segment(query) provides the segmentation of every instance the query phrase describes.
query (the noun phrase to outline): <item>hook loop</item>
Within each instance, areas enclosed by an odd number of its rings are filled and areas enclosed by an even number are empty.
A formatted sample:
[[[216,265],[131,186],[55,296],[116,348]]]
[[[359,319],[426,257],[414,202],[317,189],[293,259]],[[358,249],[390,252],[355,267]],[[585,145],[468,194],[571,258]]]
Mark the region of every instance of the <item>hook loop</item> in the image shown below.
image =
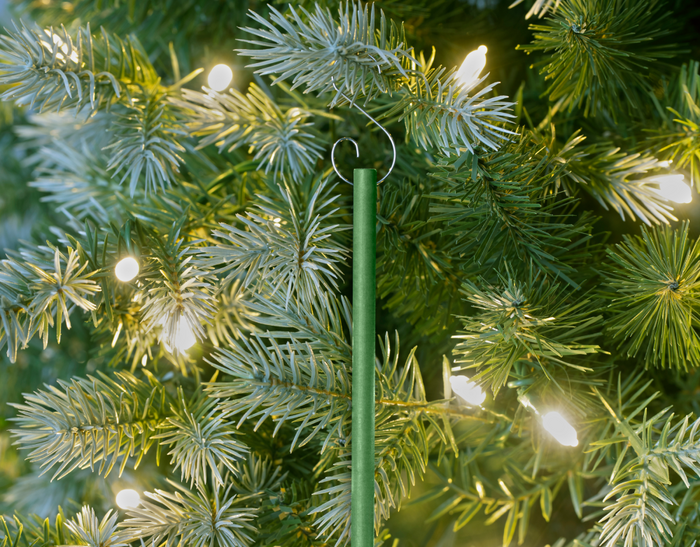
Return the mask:
[[[392,147],[393,155],[392,163],[386,175],[377,182],[378,185],[387,178],[394,168],[396,160],[396,149],[394,141],[389,132],[375,119],[362,108],[355,103],[338,89],[332,77],[331,82],[334,89],[344,98],[349,102],[351,107],[353,106],[382,130],[386,134],[390,141]],[[349,137],[341,137],[333,145],[331,153],[331,160],[333,168],[337,175],[344,181],[352,185],[352,182],[345,178],[339,171],[335,162],[334,153],[336,148],[339,143],[346,140],[351,142],[354,144],[356,152],[356,158],[360,156],[359,151],[359,147],[356,141]]]

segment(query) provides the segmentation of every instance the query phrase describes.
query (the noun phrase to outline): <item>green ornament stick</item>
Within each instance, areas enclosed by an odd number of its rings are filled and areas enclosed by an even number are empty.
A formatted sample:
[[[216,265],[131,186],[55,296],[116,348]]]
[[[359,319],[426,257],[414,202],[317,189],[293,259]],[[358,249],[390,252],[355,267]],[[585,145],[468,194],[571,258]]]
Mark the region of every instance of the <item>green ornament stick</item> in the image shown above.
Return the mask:
[[[374,476],[375,374],[374,370],[375,352],[376,219],[377,173],[375,169],[354,169],[353,238],[353,330],[352,343],[353,357],[352,380],[352,434],[351,443],[352,457],[351,499],[352,506],[351,547],[369,547],[373,545],[374,519]]]
[[[375,433],[375,338],[376,262],[376,229],[377,173],[375,169],[354,169],[353,212],[353,332],[352,339],[353,361],[352,371],[351,504],[351,547],[372,547],[374,543],[374,482],[375,466],[374,455]],[[384,181],[393,168],[396,158],[395,145],[389,133],[360,107],[353,105],[385,132],[390,139],[394,153],[393,161],[388,173],[379,182]],[[335,163],[334,154],[337,144],[345,139],[354,143],[358,158],[360,149],[354,140],[345,137],[337,140],[333,147],[331,157],[334,169],[341,179],[352,184],[339,173]]]

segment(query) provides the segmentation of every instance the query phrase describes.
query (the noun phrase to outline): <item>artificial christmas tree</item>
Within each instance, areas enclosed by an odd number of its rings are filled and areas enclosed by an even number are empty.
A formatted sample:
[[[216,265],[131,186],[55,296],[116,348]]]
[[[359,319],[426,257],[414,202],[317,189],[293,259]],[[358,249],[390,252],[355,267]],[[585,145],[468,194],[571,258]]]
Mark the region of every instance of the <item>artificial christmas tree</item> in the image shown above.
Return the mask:
[[[700,253],[691,187],[698,190],[699,83],[693,1],[592,0],[377,3],[295,2],[291,5],[233,1],[17,0],[14,20],[0,38],[2,235],[6,256],[0,263],[0,343],[4,349],[0,445],[1,545],[286,546],[360,544],[352,533],[354,413],[373,404],[373,431],[362,430],[363,446],[374,437],[374,544],[381,545],[691,546],[698,538],[700,320]],[[373,394],[354,392],[357,349],[352,343],[369,285],[353,289],[350,282],[367,259],[376,261],[376,344]],[[374,190],[359,204],[340,174],[360,166],[391,174]],[[359,245],[353,225],[362,210],[371,223]]]

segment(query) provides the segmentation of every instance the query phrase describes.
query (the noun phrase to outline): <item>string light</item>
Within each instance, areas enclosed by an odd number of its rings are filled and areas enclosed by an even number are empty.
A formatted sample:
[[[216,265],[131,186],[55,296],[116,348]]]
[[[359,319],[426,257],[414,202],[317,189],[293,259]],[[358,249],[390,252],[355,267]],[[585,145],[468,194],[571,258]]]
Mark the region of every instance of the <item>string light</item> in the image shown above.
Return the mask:
[[[469,53],[457,73],[457,77],[464,86],[470,86],[477,81],[481,72],[485,66],[486,60],[487,46],[481,45],[478,49]]]
[[[562,445],[574,447],[578,445],[577,431],[557,412],[553,411],[543,416],[542,420],[544,428]]]
[[[450,383],[453,391],[456,393],[469,404],[475,406],[479,406],[484,402],[486,395],[480,387],[464,376],[450,376]]]
[[[124,489],[119,492],[116,497],[116,502],[118,506],[122,509],[135,509],[140,503],[140,497],[139,493],[132,489]]]
[[[189,321],[182,315],[178,320],[175,335],[175,340],[174,349],[180,353],[184,353],[188,350],[195,344],[197,340]],[[173,354],[173,349],[165,340],[163,343],[167,351]],[[164,325],[166,321],[164,317],[160,324]]]
[[[211,89],[218,92],[227,89],[233,78],[233,73],[230,67],[224,64],[218,64],[212,68],[208,76],[208,84]]]
[[[177,350],[183,353],[190,349],[197,341],[193,331],[188,321],[182,316],[178,324],[175,346]]]
[[[653,179],[659,186],[657,193],[664,198],[675,203],[690,203],[692,199],[691,189],[685,182],[683,174],[669,174],[658,176]]]
[[[139,263],[134,258],[129,256],[121,260],[115,267],[115,274],[118,279],[123,282],[128,282],[135,278],[139,272]]]

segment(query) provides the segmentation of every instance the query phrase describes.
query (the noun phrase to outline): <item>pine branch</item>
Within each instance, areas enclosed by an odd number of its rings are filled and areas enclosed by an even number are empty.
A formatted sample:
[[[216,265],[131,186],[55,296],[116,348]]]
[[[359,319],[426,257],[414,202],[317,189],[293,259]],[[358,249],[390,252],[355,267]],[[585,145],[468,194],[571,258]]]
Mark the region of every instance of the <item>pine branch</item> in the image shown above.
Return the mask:
[[[608,277],[607,286],[612,290],[608,330],[626,354],[633,357],[642,351],[645,363],[663,368],[668,367],[682,369],[700,366],[700,338],[696,330],[699,319],[697,311],[698,290],[700,286],[700,245],[689,238],[688,224],[684,223],[677,231],[668,227],[643,229],[641,238],[626,236],[623,243],[616,245],[616,249],[607,251],[611,262],[606,270]]]
[[[559,6],[561,0],[535,0],[524,18],[529,19],[532,15],[536,15],[540,19],[550,12],[554,14]],[[515,0],[508,8],[512,8],[522,3],[524,0]]]
[[[444,336],[446,332],[453,332],[454,314],[460,311],[458,294],[459,280],[465,276],[465,270],[472,269],[471,257],[468,261],[453,252],[454,238],[444,233],[446,226],[437,222],[431,222],[430,203],[430,190],[438,185],[436,180],[429,179],[414,183],[408,180],[400,181],[387,180],[382,186],[377,217],[378,228],[377,239],[377,294],[384,302],[384,306],[397,316],[405,318],[422,335]]]
[[[171,415],[167,419],[167,425],[163,427],[164,432],[153,438],[160,439],[163,446],[173,445],[169,454],[174,470],[180,468],[182,480],[188,480],[190,484],[206,485],[209,472],[218,485],[225,483],[219,470],[221,465],[236,473],[235,463],[244,457],[248,449],[235,435],[235,428],[227,421],[226,416],[216,411],[218,400],[199,394],[187,401],[180,387],[178,391],[177,406],[171,405]]]
[[[518,280],[510,269],[500,280],[499,286],[484,285],[483,289],[471,282],[464,283],[462,292],[477,311],[472,317],[461,317],[465,329],[454,337],[460,341],[454,349],[458,369],[476,369],[477,374],[471,380],[491,389],[495,395],[508,382],[513,366],[520,361],[537,368],[537,374],[558,386],[557,373],[560,369],[568,375],[574,371],[591,372],[586,356],[600,351],[599,345],[590,343],[598,337],[597,326],[603,317],[594,314],[591,298],[573,298],[559,285],[540,278],[532,268]],[[559,386],[563,396],[565,391]]]
[[[255,294],[244,303],[247,309],[246,316],[255,323],[260,336],[274,340],[280,345],[292,340],[308,344],[313,350],[336,362],[350,366],[352,361],[351,346],[346,337],[351,327],[351,305],[348,299],[342,296],[337,298],[324,291],[319,291],[312,300],[301,302],[293,300],[287,303],[284,294],[279,290],[273,294]]]
[[[0,262],[0,348],[6,344],[8,348],[7,355],[12,360],[16,359],[18,349],[25,346],[37,332],[47,347],[49,328],[55,326],[58,342],[61,337],[61,329],[63,322],[70,329],[70,313],[75,306],[85,311],[95,311],[96,305],[90,298],[101,289],[92,278],[94,271],[86,271],[87,263],[80,264],[81,249],[68,248],[68,257],[57,248],[39,247],[37,251],[24,249],[19,252],[8,253],[8,258]]]
[[[191,545],[195,547],[204,547],[210,545],[217,545],[221,547],[246,547],[252,544],[256,529],[251,523],[257,516],[257,508],[242,505],[232,484],[219,486],[215,481],[210,490],[198,484],[195,491],[170,483],[178,489],[173,492],[158,490],[152,493],[146,492],[147,500],[142,500],[138,508],[126,511],[129,517],[119,525],[122,533],[129,543],[139,539],[165,547],[172,547],[178,545]]]
[[[124,172],[119,184],[128,180],[130,197],[134,197],[140,184],[144,185],[144,194],[155,193],[159,188],[163,190],[174,182],[180,165],[185,160],[177,154],[184,152],[185,148],[178,142],[186,134],[182,113],[167,100],[167,92],[156,86],[144,88],[130,102],[115,110],[115,141],[106,148],[113,151],[106,169],[113,170],[114,178]]]
[[[613,487],[603,501],[616,497],[615,502],[605,508],[606,514],[600,521],[603,525],[599,541],[607,547],[615,547],[621,540],[626,545],[637,545],[648,547],[671,542],[673,532],[670,525],[676,522],[665,505],[676,505],[676,501],[668,488],[671,484],[669,477],[669,467],[676,471],[688,489],[689,482],[683,467],[688,467],[700,477],[700,439],[696,438],[700,420],[696,420],[690,425],[690,416],[673,426],[673,414],[669,415],[660,431],[656,426],[668,409],[663,410],[647,420],[645,408],[643,422],[637,427],[632,426],[629,419],[614,410],[604,398],[600,396],[617,425],[617,429],[636,453],[636,457],[625,463],[626,446],[616,463],[610,481]]]
[[[337,86],[338,90],[330,105],[338,103],[342,93],[349,95],[353,103],[361,96],[366,96],[365,104],[381,93],[398,92],[400,99],[383,117],[398,116],[398,120],[405,120],[408,133],[423,148],[435,147],[446,155],[472,149],[479,144],[498,150],[500,141],[513,133],[502,126],[513,116],[506,112],[512,105],[501,96],[489,97],[495,83],[469,95],[484,79],[466,86],[459,81],[455,70],[431,68],[432,60],[416,59],[403,43],[403,32],[393,23],[387,36],[387,24],[382,11],[380,29],[375,31],[374,9],[360,3],[347,3],[340,6],[338,22],[329,13],[319,7],[313,15],[301,8],[302,17],[291,7],[289,16],[285,17],[272,8],[271,22],[252,12],[251,16],[265,29],[244,29],[260,39],[247,41],[260,49],[238,50],[243,54],[259,61],[251,65],[260,74],[278,74],[276,81],[293,78],[292,89],[305,85],[305,92],[317,91],[321,94]]]
[[[600,351],[598,345],[589,343],[597,338],[596,326],[602,318],[593,314],[590,298],[572,299],[560,285],[547,282],[530,269],[524,283],[516,282],[511,272],[500,280],[500,288],[486,285],[483,289],[470,282],[464,283],[462,292],[478,312],[473,317],[461,317],[465,329],[454,337],[460,341],[454,351],[459,369],[476,369],[477,373],[471,380],[490,388],[495,396],[508,380],[513,366],[520,361],[526,361],[551,382],[558,386],[557,369],[568,369],[591,373],[591,368],[585,365],[586,359],[577,359]]]
[[[217,347],[231,343],[241,336],[241,331],[254,332],[256,328],[252,321],[254,321],[256,314],[249,309],[246,301],[247,293],[242,290],[240,280],[235,280],[226,287],[221,287],[215,291],[217,300],[215,305],[216,313],[211,323],[207,325],[207,335],[213,345]]]
[[[156,357],[152,349],[158,342],[159,332],[155,330],[146,328],[142,320],[141,313],[143,298],[143,294],[119,287],[114,292],[105,313],[94,326],[93,332],[95,347],[100,348],[98,354],[102,356],[109,356],[108,366],[113,366],[121,363],[130,365],[130,369],[133,373],[139,364],[145,366],[149,359]]]
[[[206,336],[203,324],[209,323],[214,315],[213,297],[210,290],[211,285],[205,278],[206,271],[200,269],[195,259],[197,251],[188,246],[180,234],[185,216],[180,221],[172,226],[167,236],[161,240],[153,237],[151,262],[149,269],[143,276],[147,281],[144,301],[142,307],[142,317],[147,331],[162,327],[159,340],[164,342],[172,353],[177,354],[181,353],[179,339],[189,332],[197,339],[201,340]]]
[[[18,417],[13,419],[20,427],[12,430],[16,445],[25,450],[31,450],[27,459],[40,465],[46,472],[57,466],[53,478],[61,478],[77,468],[89,468],[107,476],[117,464],[122,474],[130,457],[136,457],[135,468],[155,441],[155,434],[165,418],[165,406],[166,396],[162,386],[151,376],[149,384],[126,372],[118,372],[112,379],[100,373],[100,379],[89,376],[85,379],[75,378],[69,383],[59,380],[60,389],[53,388],[25,396],[25,404],[12,405],[18,410]]]
[[[286,347],[278,345],[274,339],[266,343],[259,335],[254,334],[250,338],[235,342],[227,349],[220,349],[214,355],[213,365],[232,379],[211,384],[206,388],[210,396],[220,399],[219,410],[227,415],[238,416],[237,428],[245,421],[256,419],[255,430],[270,416],[275,423],[274,436],[284,424],[298,422],[294,427],[296,433],[289,449],[307,444],[313,437],[325,430],[322,452],[334,438],[344,438],[343,428],[349,426],[350,390],[350,380],[348,372],[321,355],[317,355],[308,344],[287,342]]]
[[[109,129],[113,118],[111,112],[102,111],[92,112],[85,111],[77,115],[70,112],[58,112],[28,113],[26,119],[28,123],[16,126],[14,130],[22,138],[22,148],[26,149],[29,154],[26,159],[28,165],[37,166],[38,170],[57,168],[65,164],[65,160],[55,154],[44,154],[45,147],[53,150],[57,147],[67,146],[73,150],[84,151],[93,156],[101,156],[101,150],[111,142],[111,136]]]
[[[470,257],[487,272],[500,263],[513,261],[532,262],[542,271],[562,278],[575,288],[579,285],[572,277],[577,253],[581,262],[585,262],[589,255],[585,245],[590,238],[590,219],[581,214],[576,224],[569,224],[573,211],[572,199],[560,199],[556,192],[564,173],[563,167],[575,144],[571,143],[558,152],[534,133],[524,132],[518,139],[508,143],[498,152],[485,154],[466,152],[457,158],[439,162],[436,173],[430,174],[444,185],[432,193],[431,220],[444,224],[443,234],[454,238],[453,253]]]
[[[339,6],[339,20],[334,20],[329,11],[317,6],[315,13],[311,14],[301,7],[299,15],[290,5],[288,17],[271,7],[269,21],[251,10],[250,15],[262,28],[246,28],[242,29],[257,38],[243,41],[254,45],[257,49],[240,49],[239,53],[259,61],[249,66],[262,75],[278,75],[273,83],[293,77],[292,89],[303,85],[305,91],[322,93],[333,90],[333,82],[339,88],[331,104],[338,102],[342,93],[349,95],[353,102],[363,95],[369,101],[380,93],[387,93],[396,87],[395,79],[407,74],[402,65],[405,60],[413,60],[410,51],[404,44],[403,29],[393,23],[389,24],[381,11],[379,26],[377,30],[374,7],[347,1]]]
[[[75,38],[76,48],[66,31],[55,35],[52,30],[43,31],[23,25],[21,30],[15,26],[15,32],[2,39],[0,45],[0,57],[4,56],[9,62],[0,65],[6,72],[0,79],[0,83],[16,84],[0,96],[4,99],[13,98],[20,104],[38,105],[38,110],[76,106],[76,114],[89,103],[91,111],[108,108],[117,102],[122,103],[115,108],[116,122],[116,137],[107,148],[113,150],[108,166],[115,176],[124,171],[121,182],[129,178],[130,196],[134,197],[142,172],[147,193],[172,183],[182,158],[177,154],[185,150],[177,139],[186,134],[182,128],[179,111],[167,99],[168,91],[159,85],[159,80],[147,56],[137,41],[131,37],[125,42],[103,30],[100,38],[91,35],[89,26],[79,29]],[[95,66],[102,70],[95,74]]]
[[[4,547],[15,546],[22,544],[32,547],[51,547],[73,542],[72,531],[67,528],[63,511],[59,508],[52,527],[49,518],[41,519],[37,515],[32,515],[28,518],[20,517],[16,511],[9,523],[4,516],[0,516],[0,546]]]
[[[566,167],[568,176],[594,197],[607,211],[610,205],[624,220],[627,215],[632,221],[637,217],[647,225],[658,224],[668,224],[670,220],[678,220],[671,214],[672,208],[659,192],[658,169],[666,168],[666,164],[647,154],[627,154],[606,143],[590,145],[569,161]],[[648,175],[656,171],[657,175]]]
[[[63,507],[79,510],[81,503],[102,508],[102,501],[113,497],[111,489],[114,480],[128,480],[133,477],[132,472],[127,469],[120,479],[112,476],[106,480],[101,476],[88,468],[75,470],[60,480],[51,480],[51,474],[40,475],[41,467],[31,464],[29,472],[17,478],[3,493],[3,502],[8,511],[13,510],[14,514],[27,513],[30,520],[23,520],[26,532],[31,524],[32,533],[39,537],[45,537],[42,523],[36,515],[52,515]],[[75,544],[79,542],[71,540],[72,535],[63,522],[61,532],[68,541],[48,541],[57,545],[66,543]],[[3,435],[3,445],[8,446],[11,441],[9,433]],[[58,530],[50,531],[50,536],[55,538]]]
[[[306,122],[311,113],[294,106],[284,111],[262,90],[256,84],[251,84],[246,95],[232,88],[225,94],[208,90],[207,94],[184,89],[182,95],[184,100],[171,100],[189,117],[188,128],[192,136],[202,136],[198,149],[215,143],[220,153],[225,149],[229,152],[243,146],[248,147],[249,153],[254,154],[254,160],[265,166],[265,173],[272,171],[275,180],[288,173],[294,181],[313,171],[317,162],[322,157],[323,147],[316,142],[316,136],[307,130],[314,124]]]
[[[532,44],[518,47],[528,53],[541,52],[550,54],[549,58],[536,64],[547,79],[552,81],[546,92],[550,101],[559,101],[570,110],[583,106],[585,116],[605,110],[615,117],[617,111],[643,107],[652,91],[647,75],[654,70],[664,71],[663,60],[674,56],[678,49],[664,40],[672,32],[659,24],[669,16],[664,4],[657,0],[642,2],[635,0],[562,0],[556,12],[549,17],[545,25],[531,25],[530,29],[535,32]]]
[[[41,201],[55,204],[57,211],[65,214],[68,219],[79,225],[87,219],[93,220],[99,225],[107,225],[111,222],[122,224],[124,220],[124,214],[127,209],[127,198],[121,191],[120,185],[111,179],[101,158],[85,147],[77,150],[64,141],[57,140],[39,150],[35,159],[42,162],[37,169],[38,177],[28,185],[48,194]]]
[[[494,432],[490,431],[471,432],[470,439],[474,446],[467,452],[461,452],[457,455],[451,454],[438,462],[439,466],[430,464],[431,478],[438,478],[437,483],[412,503],[420,503],[425,500],[432,500],[436,508],[425,518],[427,524],[449,515],[454,515],[452,528],[456,533],[484,510],[485,525],[491,525],[505,516],[503,539],[504,547],[511,544],[517,531],[519,545],[524,543],[534,507],[538,500],[543,519],[550,521],[555,497],[565,481],[568,471],[560,469],[549,475],[542,473],[536,478],[526,476],[520,468],[519,456],[522,452],[522,447],[507,446],[508,430],[502,429]],[[498,470],[497,481],[490,473],[490,466]]]
[[[404,121],[408,135],[425,150],[438,149],[443,155],[460,154],[466,150],[473,152],[479,145],[497,151],[501,142],[516,134],[505,127],[515,116],[507,112],[514,104],[504,100],[506,96],[496,96],[491,93],[498,82],[490,84],[476,92],[476,88],[486,80],[488,74],[466,86],[461,82],[455,69],[448,70],[444,67],[432,68],[432,58],[427,62],[421,57],[416,70],[399,91],[400,99],[383,117],[398,116],[398,121]]]
[[[618,472],[614,486],[605,499],[617,496],[615,502],[605,508],[608,513],[601,519],[603,526],[600,541],[606,547],[615,547],[621,539],[627,545],[637,545],[641,547],[652,547],[665,544],[671,539],[671,530],[669,524],[674,520],[664,505],[674,503],[664,483],[668,482],[654,470],[650,462],[643,461],[635,461]]]
[[[87,506],[83,506],[81,512],[76,515],[75,520],[72,519],[66,522],[66,526],[74,535],[79,543],[91,547],[127,547],[128,543],[124,542],[117,530],[117,521],[118,513],[111,510],[107,511],[101,522],[99,521],[93,509]]]
[[[284,202],[279,205],[266,196],[259,196],[262,203],[245,216],[237,215],[245,230],[226,224],[221,225],[227,231],[215,230],[212,235],[225,241],[214,247],[206,247],[200,252],[206,257],[205,264],[220,267],[215,271],[220,274],[226,274],[225,283],[229,283],[238,278],[242,279],[242,287],[261,291],[268,283],[271,288],[270,279],[275,278],[273,293],[281,287],[286,288],[286,306],[293,296],[308,303],[319,290],[330,291],[337,289],[337,281],[340,276],[338,261],[346,256],[346,248],[332,238],[335,232],[346,227],[328,223],[337,211],[334,202],[338,197],[331,195],[335,185],[329,186],[326,180],[320,180],[308,202],[304,204],[297,201],[288,186],[280,187]]]
[[[245,459],[237,460],[233,465],[234,469],[227,479],[232,485],[238,497],[239,501],[248,503],[252,500],[258,502],[264,503],[263,497],[267,496],[270,492],[279,492],[283,483],[287,477],[287,473],[282,473],[281,468],[273,463],[268,459],[258,456],[254,452],[250,451]]]
[[[697,61],[692,61],[687,65],[683,65],[680,71],[664,89],[663,100],[659,100],[653,94],[652,98],[661,117],[661,126],[651,132],[648,141],[663,159],[674,163],[674,168],[685,170],[690,173],[690,179],[696,188],[700,188],[700,66]]]
[[[0,84],[12,86],[0,96],[4,100],[13,99],[19,104],[36,105],[38,110],[75,107],[78,112],[88,104],[92,111],[108,107],[134,84],[151,84],[157,79],[147,56],[137,41],[130,37],[125,41],[102,30],[101,36],[91,34],[89,25],[78,30],[75,36],[69,36],[64,27],[60,33],[54,33],[51,28],[45,31],[22,24],[21,28],[13,24],[14,31],[9,30],[7,36],[0,37],[0,57],[5,61],[1,64]]]

